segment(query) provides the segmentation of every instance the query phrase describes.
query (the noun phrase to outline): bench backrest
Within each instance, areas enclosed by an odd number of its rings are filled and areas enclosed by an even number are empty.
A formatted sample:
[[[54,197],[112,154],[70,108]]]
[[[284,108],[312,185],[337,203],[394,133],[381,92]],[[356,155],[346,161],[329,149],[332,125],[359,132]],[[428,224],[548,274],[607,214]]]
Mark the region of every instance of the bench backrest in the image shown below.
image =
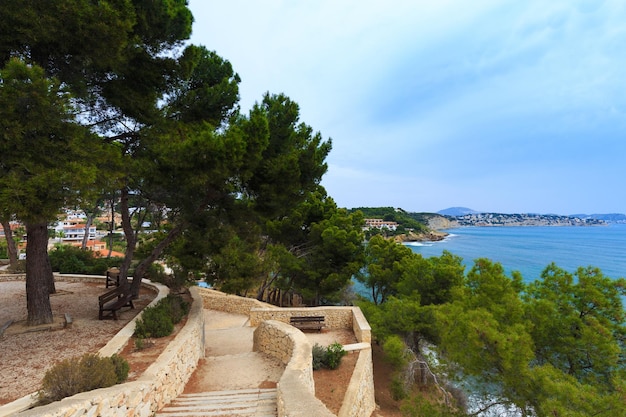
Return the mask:
[[[104,304],[113,299],[127,296],[131,294],[129,286],[119,286],[99,296],[99,301],[100,305]]]
[[[324,316],[292,316],[290,319],[291,322],[298,322],[317,321],[324,321]]]

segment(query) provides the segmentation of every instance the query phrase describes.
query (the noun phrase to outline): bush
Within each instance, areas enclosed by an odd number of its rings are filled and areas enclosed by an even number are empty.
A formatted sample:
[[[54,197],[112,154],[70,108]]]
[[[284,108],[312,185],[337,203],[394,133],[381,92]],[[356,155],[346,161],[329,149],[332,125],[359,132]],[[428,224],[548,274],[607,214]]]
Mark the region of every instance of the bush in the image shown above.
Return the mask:
[[[385,359],[392,364],[395,370],[401,370],[407,365],[408,361],[407,357],[405,353],[407,349],[405,344],[399,336],[395,335],[391,335],[384,341],[383,346],[383,350],[385,354]]]
[[[338,368],[341,362],[341,359],[348,353],[344,350],[342,345],[336,342],[327,347],[326,366],[330,369],[334,369]]]
[[[101,357],[96,354],[86,354],[82,356],[64,360],[54,366],[46,372],[42,382],[42,387],[39,392],[39,404],[45,404],[60,400],[78,393],[111,386],[126,380],[128,375],[129,365],[122,357],[115,355],[111,357]]]
[[[320,346],[319,344],[315,344],[312,349],[313,362],[312,366],[315,371],[322,368],[335,369],[339,367],[341,360],[347,353],[339,343],[335,342],[327,347]]]
[[[116,379],[116,383],[121,383],[125,381],[128,377],[129,369],[130,371],[130,366],[126,360],[122,357],[116,354],[114,354],[109,358],[113,364],[115,369]]]
[[[407,398],[408,394],[405,388],[405,386],[399,375],[395,375],[392,379],[390,387],[390,392],[391,390],[392,397],[395,401],[399,401]]]
[[[136,322],[135,335],[140,338],[163,337],[170,335],[174,329],[174,325],[171,318],[166,310],[158,305],[145,308],[141,317]]]
[[[324,347],[316,343],[312,348],[312,366],[313,370],[317,370],[323,368],[326,361],[326,355],[327,351]]]
[[[168,294],[167,297],[161,300],[164,306],[163,306],[167,311],[173,323],[176,324],[178,323],[188,314],[190,306],[188,302],[184,301],[182,297],[178,295]]]
[[[174,329],[174,324],[178,324],[189,311],[189,303],[185,302],[180,296],[171,294],[160,300],[155,306],[145,308],[141,317],[136,322],[135,336],[138,338],[164,337],[170,335]]]
[[[61,273],[90,274],[103,275],[109,267],[120,265],[122,259],[117,257],[113,258],[96,258],[93,252],[88,250],[82,250],[81,248],[67,245],[59,245],[48,254],[53,271],[57,271]]]

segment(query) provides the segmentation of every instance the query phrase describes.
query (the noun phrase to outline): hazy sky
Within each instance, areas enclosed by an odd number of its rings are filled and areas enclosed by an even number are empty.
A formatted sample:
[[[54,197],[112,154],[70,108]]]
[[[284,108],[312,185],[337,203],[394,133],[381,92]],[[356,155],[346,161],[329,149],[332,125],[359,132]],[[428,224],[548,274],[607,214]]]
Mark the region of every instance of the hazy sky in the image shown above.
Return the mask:
[[[334,142],[322,184],[340,207],[393,206],[412,211],[436,211],[453,206],[465,206],[479,211],[556,213],[560,214],[626,212],[626,1],[527,0],[523,1],[441,0],[236,0],[222,1],[190,0],[195,20],[191,42],[205,46],[231,62],[240,79],[241,108],[246,112],[266,93],[284,93],[300,105],[302,121]]]

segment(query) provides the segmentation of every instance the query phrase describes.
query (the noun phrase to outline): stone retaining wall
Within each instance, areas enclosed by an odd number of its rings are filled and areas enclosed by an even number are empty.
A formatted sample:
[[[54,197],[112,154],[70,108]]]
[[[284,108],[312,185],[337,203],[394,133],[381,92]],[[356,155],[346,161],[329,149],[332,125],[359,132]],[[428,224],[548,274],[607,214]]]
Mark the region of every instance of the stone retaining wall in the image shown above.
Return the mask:
[[[373,365],[372,352],[371,347],[369,348],[360,350],[358,359],[341,407],[337,416],[340,417],[367,417],[371,416],[376,407],[373,374]]]
[[[324,316],[324,329],[351,329],[359,342],[371,343],[371,328],[359,307],[339,307],[325,306],[323,307],[319,307],[273,308],[252,308],[249,313],[251,326],[257,326],[265,320],[274,320],[289,324],[291,316]]]
[[[343,323],[343,327],[332,328],[354,328],[355,335],[363,347],[358,352],[358,358],[341,407],[337,417],[369,417],[376,408],[375,399],[371,345],[371,330],[360,309],[355,307],[321,307],[306,309],[252,310],[251,316],[257,313],[268,318],[260,322],[254,333],[254,350],[265,353],[281,361],[286,368],[278,384],[278,417],[333,416],[333,415],[315,396],[312,363],[312,352],[310,343],[302,332],[288,324],[290,315],[301,315],[305,314],[331,316],[331,323]],[[278,320],[272,320],[269,313],[275,313]],[[350,316],[352,320],[345,318]],[[251,318],[251,323],[255,321]]]
[[[191,293],[194,300],[186,325],[153,364],[135,381],[75,395],[58,402],[17,414],[22,417],[89,417],[93,416],[114,417],[131,415],[135,417],[150,417],[180,394],[204,353],[204,322],[203,307],[238,314],[249,315],[251,326],[257,326],[254,335],[254,350],[266,353],[282,361],[286,368],[278,384],[278,417],[303,417],[310,416],[329,417],[334,416],[315,395],[313,375],[311,346],[304,334],[288,324],[292,315],[324,315],[328,328],[335,329],[352,328],[359,342],[371,343],[371,329],[360,309],[356,307],[280,308],[251,299],[224,294],[217,291],[192,287]],[[371,348],[360,349],[358,360],[338,417],[369,417],[375,408]],[[99,353],[104,356],[119,352],[133,333],[137,316]],[[100,282],[105,278],[93,277],[64,277],[62,278],[81,280],[94,279]],[[0,417],[13,414],[3,414],[0,406]]]
[[[138,417],[149,417],[182,393],[187,382],[197,366],[199,359],[204,356],[204,323],[203,304],[197,288],[190,288],[193,301],[186,324],[155,362],[147,369],[137,381],[130,382],[79,394],[45,406],[15,414],[3,414],[0,407],[0,415],[14,415],[22,417],[90,417],[94,416],[107,417],[131,416]],[[133,333],[136,319],[140,317],[141,313],[98,353],[108,356],[120,351]],[[150,283],[149,285],[162,286]]]
[[[203,288],[199,288],[199,292],[203,299],[205,308],[224,312],[249,316],[251,309],[262,308],[278,310],[281,308],[250,298],[228,294],[211,289]]]
[[[279,321],[269,320],[261,322],[254,333],[254,350],[267,354],[281,361],[286,365],[284,372],[277,385],[277,399],[278,417],[306,417],[310,416],[323,417],[334,417],[333,413],[329,411],[323,403],[315,397],[315,392],[312,365],[312,348],[307,338],[302,332],[291,326]]]

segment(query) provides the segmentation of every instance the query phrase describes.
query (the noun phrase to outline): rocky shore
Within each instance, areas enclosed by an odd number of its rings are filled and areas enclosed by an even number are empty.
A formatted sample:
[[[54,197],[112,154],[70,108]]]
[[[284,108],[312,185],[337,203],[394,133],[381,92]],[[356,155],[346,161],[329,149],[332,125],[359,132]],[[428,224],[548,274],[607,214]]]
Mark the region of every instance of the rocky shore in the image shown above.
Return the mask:
[[[429,230],[431,231],[417,233],[411,232],[404,234],[398,235],[394,237],[395,241],[399,243],[416,242],[425,242],[440,241],[444,239],[448,236],[448,233],[433,230]]]

